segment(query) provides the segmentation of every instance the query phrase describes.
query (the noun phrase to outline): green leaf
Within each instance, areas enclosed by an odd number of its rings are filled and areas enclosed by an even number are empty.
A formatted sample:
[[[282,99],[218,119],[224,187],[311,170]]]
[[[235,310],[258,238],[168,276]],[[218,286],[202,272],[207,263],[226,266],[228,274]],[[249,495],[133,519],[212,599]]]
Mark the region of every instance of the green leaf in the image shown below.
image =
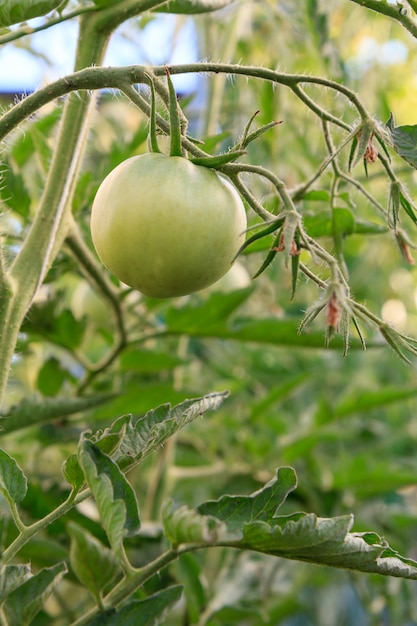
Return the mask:
[[[79,446],[78,459],[83,470],[88,484],[95,499],[102,523],[112,547],[116,552],[120,551],[124,537],[136,534],[140,528],[140,521],[137,502],[135,493],[123,474],[115,463],[94,444],[86,439],[82,439]]]
[[[1,603],[18,587],[31,577],[31,570],[29,565],[22,564],[20,565],[6,565],[0,574],[0,601]]]
[[[121,443],[118,459],[118,463],[122,466],[128,466],[136,463],[161,447],[178,430],[210,411],[217,409],[228,396],[228,392],[211,393],[201,398],[186,400],[172,408],[170,404],[162,405],[146,413],[144,417],[139,418],[134,425],[130,422],[126,426],[126,433]]]
[[[70,552],[70,560],[71,566],[80,582],[91,592],[98,602],[104,589],[117,575],[120,571],[120,564],[114,553],[84,528],[73,522],[70,522],[67,527],[71,539]]]
[[[165,316],[165,322],[169,332],[177,332],[189,334],[198,334],[199,329],[205,329],[206,333],[215,332],[219,324],[223,325],[225,320],[241,305],[246,301],[253,292],[253,288],[246,288],[228,293],[221,293],[217,292],[210,294],[210,297],[203,301],[191,301],[180,308],[174,306],[167,309]]]
[[[61,367],[59,360],[55,357],[49,357],[42,366],[39,371],[37,379],[37,387],[40,392],[41,393],[46,396],[55,396],[60,390],[67,377],[67,371]]]
[[[281,516],[271,524],[266,522],[258,521],[246,524],[243,533],[243,542],[256,551],[279,555],[295,553],[306,553],[322,544],[330,542],[343,542],[346,535],[353,523],[353,518],[349,515],[332,518],[318,518],[315,514],[295,513],[288,516]]]
[[[29,216],[30,212],[31,200],[30,194],[26,187],[24,179],[18,167],[14,167],[11,161],[6,157],[2,157],[3,161],[1,165],[0,176],[0,198],[5,205],[9,207],[18,214],[25,218]]]
[[[260,490],[248,496],[234,496],[224,495],[219,500],[206,502],[197,507],[198,514],[208,515],[226,522],[229,532],[236,532],[245,524],[256,520],[267,521],[276,517],[278,510],[297,485],[297,478],[294,470],[290,467],[282,467],[277,470],[275,477]]]
[[[0,8],[0,27],[4,27],[28,20],[32,18],[42,16],[57,8],[64,0],[2,0]]]
[[[85,477],[81,467],[78,461],[78,458],[76,454],[71,454],[64,462],[62,469],[62,471],[64,478],[75,490],[79,490],[85,481]]]
[[[89,622],[89,626],[157,626],[164,623],[167,612],[180,600],[182,593],[182,587],[178,585],[169,587],[142,600],[138,600],[130,602],[121,609],[117,611],[111,610],[99,614],[96,618]]]
[[[23,472],[16,462],[7,452],[0,448],[0,490],[9,501],[15,503],[21,502],[24,498],[27,492],[27,480]]]
[[[62,396],[47,398],[43,398],[37,394],[24,398],[17,404],[12,406],[6,413],[0,414],[0,435],[9,433],[30,426],[51,421],[58,418],[62,418],[76,413],[85,411],[99,405],[107,402],[113,398],[115,394],[106,394],[82,397],[68,397]]]
[[[391,136],[393,142],[394,148],[399,155],[413,167],[417,169],[417,125],[411,125],[395,126],[394,116],[391,114],[386,124]]]
[[[215,11],[231,4],[235,0],[171,0],[165,5],[154,10],[154,11],[168,13],[191,14],[196,14]]]
[[[201,564],[197,558],[193,553],[184,553],[179,556],[177,563],[178,579],[184,586],[184,592],[186,603],[188,619],[191,624],[197,624],[201,615],[207,604],[207,595],[201,569]]]
[[[293,318],[280,319],[274,318],[237,318],[229,323],[225,315],[222,320],[217,320],[214,312],[214,318],[208,321],[208,309],[204,307],[209,303],[203,303],[198,305],[188,304],[181,309],[168,310],[166,319],[168,332],[175,334],[202,337],[214,337],[231,340],[283,346],[289,346],[301,348],[324,348],[324,333],[311,331],[298,334],[299,319]],[[327,349],[334,350],[344,349],[343,337],[335,336]],[[350,341],[350,349],[363,349],[362,342],[352,337]],[[220,298],[226,298],[225,305],[228,298],[241,292],[237,291],[231,294],[213,294],[218,300],[220,306]],[[372,347],[372,343],[368,343],[368,348]]]
[[[330,200],[330,195],[328,191],[329,190],[322,189],[318,190],[311,190],[306,193],[302,196],[302,199],[306,201],[310,201],[329,202]]]
[[[289,494],[296,487],[296,477],[293,468],[285,467],[277,470],[277,476],[260,490],[249,496],[223,496],[217,500],[205,502],[192,511],[184,506],[174,510],[168,507],[164,508],[164,526],[173,545],[192,542],[226,546],[259,552],[290,559],[360,571],[407,578],[417,580],[417,562],[401,556],[375,533],[352,533],[353,516],[345,515],[332,518],[321,518],[312,513],[297,512],[289,515],[278,515],[278,510]]]
[[[8,626],[29,626],[35,616],[41,609],[45,601],[67,570],[65,563],[60,563],[50,568],[43,569],[17,587],[13,592],[9,594],[3,605],[3,610],[6,617]]]
[[[339,418],[349,416],[357,413],[361,413],[388,406],[390,404],[403,401],[417,396],[417,390],[415,387],[403,389],[396,387],[386,387],[375,391],[368,391],[356,392],[352,395],[345,397],[334,409],[334,417]]]
[[[120,368],[124,371],[147,373],[156,373],[165,370],[170,370],[176,368],[177,366],[186,364],[187,360],[180,358],[173,354],[166,352],[161,352],[153,350],[142,350],[134,346],[124,351],[120,359]]]
[[[186,506],[176,506],[170,499],[163,504],[161,512],[165,535],[170,542],[175,546],[187,544],[215,545],[220,542],[228,535],[227,530],[227,526],[218,519],[207,515],[202,515],[196,510],[191,509]]]

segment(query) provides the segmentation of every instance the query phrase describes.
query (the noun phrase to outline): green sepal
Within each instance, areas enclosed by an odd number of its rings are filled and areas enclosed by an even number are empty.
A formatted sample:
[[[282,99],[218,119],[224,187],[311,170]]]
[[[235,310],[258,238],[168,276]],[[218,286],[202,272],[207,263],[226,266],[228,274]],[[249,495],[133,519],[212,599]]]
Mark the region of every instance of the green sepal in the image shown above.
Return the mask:
[[[391,157],[389,152],[385,143],[380,135],[380,134],[375,133],[375,136],[378,142],[382,148],[386,157],[387,157],[388,161],[391,161]]]
[[[369,122],[365,122],[358,131],[359,137],[356,138],[357,143],[357,147],[354,154],[352,154],[352,149],[349,161],[349,170],[353,168],[364,156],[367,148],[373,136],[375,128],[373,123]]]
[[[253,276],[253,278],[256,278],[265,271],[267,267],[271,264],[277,253],[282,234],[282,229],[281,227],[275,238],[272,246],[270,250],[264,260],[261,266]]]
[[[297,282],[299,273],[300,253],[299,255],[300,247],[300,239],[298,231],[297,231],[294,238],[297,250],[297,254],[292,254],[291,259],[291,300],[294,298],[296,290]]]
[[[273,121],[265,125],[264,125],[251,133],[243,137],[240,144],[243,148],[247,147],[250,143],[257,139],[265,133],[276,126],[282,123],[281,121]]]
[[[208,167],[214,169],[216,169],[236,160],[238,158],[248,153],[244,150],[232,150],[232,151],[219,155],[203,157],[192,157],[189,159],[193,164]]]
[[[351,147],[349,154],[348,163],[348,171],[352,170],[354,160],[356,156],[358,144],[358,140],[356,135],[352,138]]]
[[[151,152],[156,153],[161,153],[161,151],[158,144],[157,137],[156,112],[156,100],[154,83],[150,77],[149,83],[151,98],[151,112],[150,117],[149,140],[149,144]]]
[[[182,137],[181,124],[178,109],[177,95],[168,68],[166,68],[166,72],[169,94],[169,107],[170,129],[170,156],[172,157],[183,156],[181,137]]]
[[[256,241],[274,232],[281,227],[284,220],[284,218],[278,218],[275,220],[266,227],[256,233],[247,239],[242,245],[234,258],[234,260],[243,253],[246,248]]]

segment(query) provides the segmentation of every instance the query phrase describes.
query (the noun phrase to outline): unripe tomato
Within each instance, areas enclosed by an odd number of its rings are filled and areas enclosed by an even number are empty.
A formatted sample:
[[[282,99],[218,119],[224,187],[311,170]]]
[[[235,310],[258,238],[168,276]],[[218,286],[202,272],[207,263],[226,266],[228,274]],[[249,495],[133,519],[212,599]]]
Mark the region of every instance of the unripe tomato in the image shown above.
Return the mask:
[[[92,207],[91,232],[93,243],[102,262],[121,281],[150,297],[161,298],[186,295],[202,289],[214,283],[230,269],[232,261],[244,240],[244,232],[247,226],[245,210],[241,198],[232,185],[215,171],[192,163],[184,157],[169,157],[156,152],[130,158],[119,165],[105,178],[98,191]]]

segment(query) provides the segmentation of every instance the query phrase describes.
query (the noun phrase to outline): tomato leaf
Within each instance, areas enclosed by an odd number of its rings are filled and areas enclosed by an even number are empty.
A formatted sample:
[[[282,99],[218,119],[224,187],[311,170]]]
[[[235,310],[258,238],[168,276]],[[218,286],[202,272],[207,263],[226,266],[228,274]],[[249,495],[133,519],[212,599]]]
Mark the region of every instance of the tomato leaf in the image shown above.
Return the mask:
[[[126,427],[126,432],[121,443],[118,459],[118,465],[125,467],[141,460],[160,447],[178,430],[210,411],[218,409],[222,403],[228,396],[228,392],[210,393],[203,397],[185,401],[172,408],[170,404],[164,404],[148,412],[134,423],[129,422]]]
[[[83,527],[73,522],[68,524],[68,529],[71,540],[70,553],[70,560],[71,566],[80,582],[87,588],[98,601],[104,588],[116,577],[120,570],[120,564],[113,552],[92,535]]]
[[[102,452],[97,445],[84,438],[80,442],[78,452],[78,460],[84,472],[86,479],[95,499],[102,523],[113,549],[117,553],[121,550],[124,537],[137,534],[140,528],[140,521],[137,501],[135,493],[123,474],[111,458]]]
[[[26,580],[9,594],[2,608],[9,626],[29,626],[35,616],[41,609],[44,602],[67,571],[66,563],[60,563],[50,568],[43,569]]]
[[[18,587],[31,577],[31,573],[30,566],[26,564],[12,565],[9,564],[4,567],[0,574],[0,602],[3,602],[7,597],[12,592]]]
[[[6,413],[0,414],[0,435],[12,432],[30,426],[50,421],[90,409],[94,407],[107,402],[113,398],[115,394],[105,394],[93,396],[79,397],[70,397],[60,396],[47,398],[43,398],[38,394],[34,394],[22,399],[17,405],[12,405]]]
[[[297,512],[287,515],[279,515],[278,511],[288,496],[296,488],[297,480],[294,470],[289,467],[278,468],[275,477],[259,490],[248,496],[223,496],[216,500],[203,503],[193,510],[185,506],[175,509],[168,504],[163,509],[163,522],[172,543],[177,547],[182,544],[194,543],[210,545],[217,542],[224,546],[256,551],[288,559],[306,561],[312,563],[417,580],[417,562],[401,556],[387,544],[385,540],[372,532],[352,533],[353,515],[343,515],[332,518],[321,518],[311,513]]]
[[[391,136],[394,147],[399,156],[409,163],[413,167],[417,169],[417,125],[411,125],[395,126],[395,121],[393,115],[391,114],[386,124]]]
[[[40,17],[56,9],[59,5],[63,3],[63,0],[2,0],[0,8],[0,27],[5,27],[25,21],[35,17]]]
[[[142,600],[135,600],[130,602],[117,611],[113,610],[109,610],[99,614],[96,618],[89,622],[89,626],[156,626],[165,622],[165,618],[168,611],[180,600],[182,593],[182,586],[178,585],[169,587],[150,596]]]
[[[15,503],[21,502],[24,498],[27,492],[27,480],[23,472],[14,459],[4,450],[0,448],[0,490],[8,501]]]

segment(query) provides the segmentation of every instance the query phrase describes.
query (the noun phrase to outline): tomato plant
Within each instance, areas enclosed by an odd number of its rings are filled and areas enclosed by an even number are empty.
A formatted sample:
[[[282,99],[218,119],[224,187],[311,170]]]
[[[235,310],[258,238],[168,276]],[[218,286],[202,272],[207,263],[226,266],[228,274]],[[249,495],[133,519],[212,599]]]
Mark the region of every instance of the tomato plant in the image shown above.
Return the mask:
[[[102,261],[120,280],[150,297],[163,298],[186,295],[204,288],[214,283],[228,271],[245,238],[246,222],[245,209],[238,193],[226,179],[207,167],[195,165],[183,157],[169,157],[155,152],[128,159],[115,168],[102,183],[93,202],[91,217],[91,230],[93,242]]]
[[[14,46],[40,57],[39,39],[67,23],[78,26],[73,72],[20,97],[7,97],[0,113],[1,167],[0,202],[0,626],[115,626],[157,624],[207,626],[275,624],[354,625],[415,623],[415,595],[407,586],[417,579],[417,562],[401,554],[415,554],[416,400],[414,365],[417,352],[413,255],[417,208],[411,193],[417,164],[416,135],[411,98],[404,86],[416,65],[410,35],[416,37],[417,0],[400,3],[369,0],[236,2],[232,0],[12,0],[0,2],[0,52]],[[194,53],[207,61],[176,62],[164,49],[163,65],[108,65],[109,44],[135,40],[135,56],[153,25],[172,25],[172,53],[190,23],[198,41]],[[190,92],[176,94],[175,79],[193,76]],[[387,302],[390,306],[399,328],[387,321]]]

